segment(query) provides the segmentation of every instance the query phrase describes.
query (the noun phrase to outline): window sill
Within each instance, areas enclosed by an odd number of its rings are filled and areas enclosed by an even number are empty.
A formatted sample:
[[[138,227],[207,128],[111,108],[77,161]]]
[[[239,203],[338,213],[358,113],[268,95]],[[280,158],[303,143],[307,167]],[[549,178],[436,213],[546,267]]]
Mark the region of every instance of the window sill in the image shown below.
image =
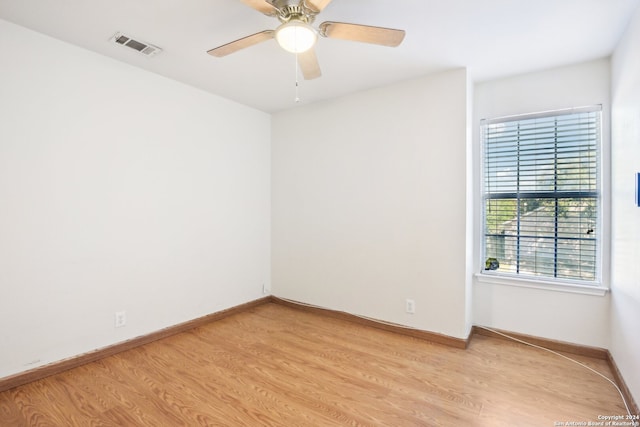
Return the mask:
[[[594,284],[594,286],[578,284],[570,282],[562,282],[548,281],[530,278],[516,277],[486,273],[476,273],[474,276],[479,283],[530,288],[543,290],[599,296],[603,296],[610,290],[600,284]]]

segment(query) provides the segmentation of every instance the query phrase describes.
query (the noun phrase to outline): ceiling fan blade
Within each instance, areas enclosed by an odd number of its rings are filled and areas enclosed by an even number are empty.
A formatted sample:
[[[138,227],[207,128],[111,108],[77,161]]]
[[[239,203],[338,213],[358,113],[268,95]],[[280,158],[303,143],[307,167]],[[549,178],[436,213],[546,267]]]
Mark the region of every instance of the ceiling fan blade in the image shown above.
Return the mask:
[[[392,47],[396,47],[403,41],[405,34],[404,30],[391,29],[387,28],[354,24],[327,21],[321,24],[319,28],[321,36],[332,38],[362,42],[375,44]]]
[[[332,0],[306,0],[306,4],[312,9],[318,13],[322,11]]]
[[[265,0],[240,0],[245,4],[250,7],[266,15],[271,16],[275,16],[277,13],[277,9]]]
[[[298,63],[301,70],[305,79],[306,80],[310,80],[315,79],[321,76],[321,72],[317,57],[314,48],[312,48],[302,53],[298,54]]]
[[[222,57],[243,49],[268,40],[273,38],[275,32],[272,30],[266,30],[240,39],[239,39],[207,51],[208,54],[217,57]]]

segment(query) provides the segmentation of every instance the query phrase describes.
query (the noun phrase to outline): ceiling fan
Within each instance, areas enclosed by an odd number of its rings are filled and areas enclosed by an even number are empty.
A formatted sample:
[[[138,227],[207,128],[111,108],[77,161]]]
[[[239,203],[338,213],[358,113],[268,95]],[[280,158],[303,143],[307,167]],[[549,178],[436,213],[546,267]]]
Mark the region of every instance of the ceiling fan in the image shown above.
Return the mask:
[[[217,57],[223,57],[240,50],[271,39],[275,38],[282,48],[297,55],[299,66],[306,81],[320,77],[321,73],[314,47],[318,36],[369,43],[392,47],[396,47],[403,41],[405,34],[404,30],[329,21],[321,23],[316,30],[312,25],[316,17],[332,0],[240,0],[245,4],[268,16],[277,17],[282,24],[274,30],[265,30],[217,47],[208,51],[210,55]]]

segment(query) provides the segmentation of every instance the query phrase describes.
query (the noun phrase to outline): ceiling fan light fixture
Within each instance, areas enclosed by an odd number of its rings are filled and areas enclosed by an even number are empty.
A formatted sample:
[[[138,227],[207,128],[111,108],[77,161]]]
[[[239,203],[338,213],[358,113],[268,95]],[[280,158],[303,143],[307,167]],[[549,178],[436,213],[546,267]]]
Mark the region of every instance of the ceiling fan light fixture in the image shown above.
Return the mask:
[[[280,46],[285,50],[292,53],[301,53],[306,51],[313,47],[317,40],[317,32],[312,26],[302,21],[297,20],[293,20],[279,26],[276,30],[275,37]]]

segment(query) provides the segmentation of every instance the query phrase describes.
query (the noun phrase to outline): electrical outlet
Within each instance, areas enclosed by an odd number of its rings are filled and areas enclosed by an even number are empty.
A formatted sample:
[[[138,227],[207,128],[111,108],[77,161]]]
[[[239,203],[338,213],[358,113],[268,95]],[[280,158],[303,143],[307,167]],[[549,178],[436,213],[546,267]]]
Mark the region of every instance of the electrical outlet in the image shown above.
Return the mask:
[[[411,299],[406,299],[406,304],[405,309],[406,313],[413,314],[415,313],[415,301]]]
[[[118,311],[120,312],[115,312],[115,327],[117,328],[122,327],[126,325],[126,312],[124,311]]]

